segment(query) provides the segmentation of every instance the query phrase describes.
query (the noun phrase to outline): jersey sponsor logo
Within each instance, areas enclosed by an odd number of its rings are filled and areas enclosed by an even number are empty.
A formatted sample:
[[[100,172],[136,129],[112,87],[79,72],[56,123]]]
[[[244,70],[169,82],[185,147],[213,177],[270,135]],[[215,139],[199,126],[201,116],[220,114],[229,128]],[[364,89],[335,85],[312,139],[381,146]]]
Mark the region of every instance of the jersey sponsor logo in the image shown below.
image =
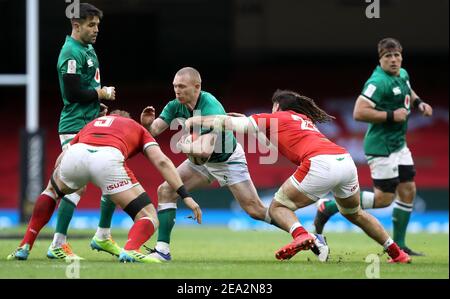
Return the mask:
[[[100,84],[100,71],[98,67],[96,70],[95,76],[94,78],[96,82]]]
[[[394,95],[398,95],[401,94],[401,90],[400,87],[394,87],[392,90],[394,94]]]
[[[87,61],[88,67],[92,67],[94,64],[92,60],[93,59],[88,59]]]
[[[363,94],[364,95],[369,98],[371,98],[376,90],[378,88],[375,85],[371,84],[369,84]]]
[[[67,72],[69,74],[76,74],[76,60],[70,60],[68,61]]]
[[[125,180],[123,181],[109,185],[106,187],[107,191],[111,191],[118,188],[122,187],[129,184],[130,182],[129,180]]]

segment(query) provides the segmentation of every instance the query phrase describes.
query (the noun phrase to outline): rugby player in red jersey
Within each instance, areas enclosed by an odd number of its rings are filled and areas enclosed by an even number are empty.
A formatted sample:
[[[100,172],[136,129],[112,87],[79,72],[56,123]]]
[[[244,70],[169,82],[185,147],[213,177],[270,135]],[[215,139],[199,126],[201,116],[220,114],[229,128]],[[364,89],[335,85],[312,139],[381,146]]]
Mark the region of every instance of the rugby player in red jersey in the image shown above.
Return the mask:
[[[317,106],[312,99],[288,90],[277,90],[272,97],[273,106],[271,114],[264,113],[238,117],[226,116],[220,116],[194,117],[187,120],[186,126],[200,125],[218,130],[231,129],[239,133],[263,133],[266,137],[275,136],[270,142],[277,148],[279,152],[298,167],[295,173],[287,179],[275,194],[269,209],[270,216],[285,230],[290,232],[294,240],[276,252],[276,258],[280,260],[291,259],[298,251],[310,249],[313,245],[313,236],[301,224],[294,212],[298,209],[314,203],[331,191],[335,197],[341,214],[364,231],[367,235],[383,246],[390,257],[390,262],[407,263],[411,261],[410,257],[400,249],[380,224],[377,219],[360,208],[359,189],[357,170],[352,158],[346,149],[331,142],[316,128],[315,123],[329,121],[334,118]]]
[[[80,189],[90,182],[102,189],[102,194],[109,197],[115,204],[119,206],[133,219],[134,223],[129,232],[127,241],[119,257],[120,262],[142,262],[146,263],[161,262],[157,259],[140,253],[139,249],[152,235],[159,225],[155,209],[151,202],[149,197],[126,164],[127,159],[141,152],[155,167],[172,188],[176,190],[187,206],[193,210],[195,219],[201,224],[202,214],[199,206],[186,190],[172,162],[161,150],[155,140],[147,130],[131,118],[126,111],[115,110],[110,115],[100,117],[87,124],[73,139],[69,148],[58,157],[56,168],[51,177],[50,183],[45,192],[38,197],[36,205],[43,211],[34,211],[29,226],[34,226],[35,236],[48,221],[36,221],[42,215],[52,213],[54,208],[48,209],[39,202],[46,202],[55,198],[59,199]],[[7,259],[26,259],[35,240],[35,237],[31,239],[23,238],[29,246],[25,248],[21,245]],[[52,198],[47,194],[53,194]]]

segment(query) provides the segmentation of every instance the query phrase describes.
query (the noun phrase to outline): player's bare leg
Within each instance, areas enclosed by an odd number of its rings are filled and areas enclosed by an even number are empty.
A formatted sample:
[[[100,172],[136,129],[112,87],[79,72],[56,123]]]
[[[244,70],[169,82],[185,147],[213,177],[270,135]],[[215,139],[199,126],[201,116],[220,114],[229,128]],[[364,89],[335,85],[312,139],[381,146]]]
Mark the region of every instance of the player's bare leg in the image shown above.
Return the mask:
[[[390,257],[392,262],[409,263],[411,260],[409,256],[399,248],[397,244],[392,240],[376,218],[360,208],[359,192],[347,198],[335,198],[341,214],[354,224],[361,228],[365,233],[383,247]]]
[[[228,186],[230,191],[238,202],[242,209],[251,217],[255,219],[271,223],[271,219],[269,215],[268,210],[263,204],[257,193],[255,186],[251,180],[245,181]]]
[[[170,248],[170,236],[175,223],[177,202],[179,196],[174,189],[170,187],[168,183],[165,182],[158,187],[158,217],[160,224],[158,232],[158,237],[156,245],[154,249],[150,249],[150,255],[164,261],[171,261]],[[184,162],[177,167],[177,170],[187,190],[189,191],[210,185],[211,181],[204,175],[193,169],[187,162]]]

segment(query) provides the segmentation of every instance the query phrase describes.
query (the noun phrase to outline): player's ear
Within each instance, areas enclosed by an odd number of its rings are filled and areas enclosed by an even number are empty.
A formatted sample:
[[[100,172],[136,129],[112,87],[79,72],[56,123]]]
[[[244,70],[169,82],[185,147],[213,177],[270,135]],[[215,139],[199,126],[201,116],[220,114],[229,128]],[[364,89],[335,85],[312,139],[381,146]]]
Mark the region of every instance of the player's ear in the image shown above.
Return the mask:
[[[77,32],[79,32],[81,24],[79,20],[73,19],[71,20],[72,28],[72,29],[76,31]]]

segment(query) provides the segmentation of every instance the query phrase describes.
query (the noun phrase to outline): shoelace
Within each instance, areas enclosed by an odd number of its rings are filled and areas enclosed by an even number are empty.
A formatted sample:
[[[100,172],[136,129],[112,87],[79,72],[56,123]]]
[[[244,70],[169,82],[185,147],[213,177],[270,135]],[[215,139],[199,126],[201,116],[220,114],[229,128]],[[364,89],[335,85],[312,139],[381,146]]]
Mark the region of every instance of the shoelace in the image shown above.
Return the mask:
[[[151,248],[145,245],[142,246],[145,248],[145,249],[149,254],[152,253],[156,252],[156,249]]]

